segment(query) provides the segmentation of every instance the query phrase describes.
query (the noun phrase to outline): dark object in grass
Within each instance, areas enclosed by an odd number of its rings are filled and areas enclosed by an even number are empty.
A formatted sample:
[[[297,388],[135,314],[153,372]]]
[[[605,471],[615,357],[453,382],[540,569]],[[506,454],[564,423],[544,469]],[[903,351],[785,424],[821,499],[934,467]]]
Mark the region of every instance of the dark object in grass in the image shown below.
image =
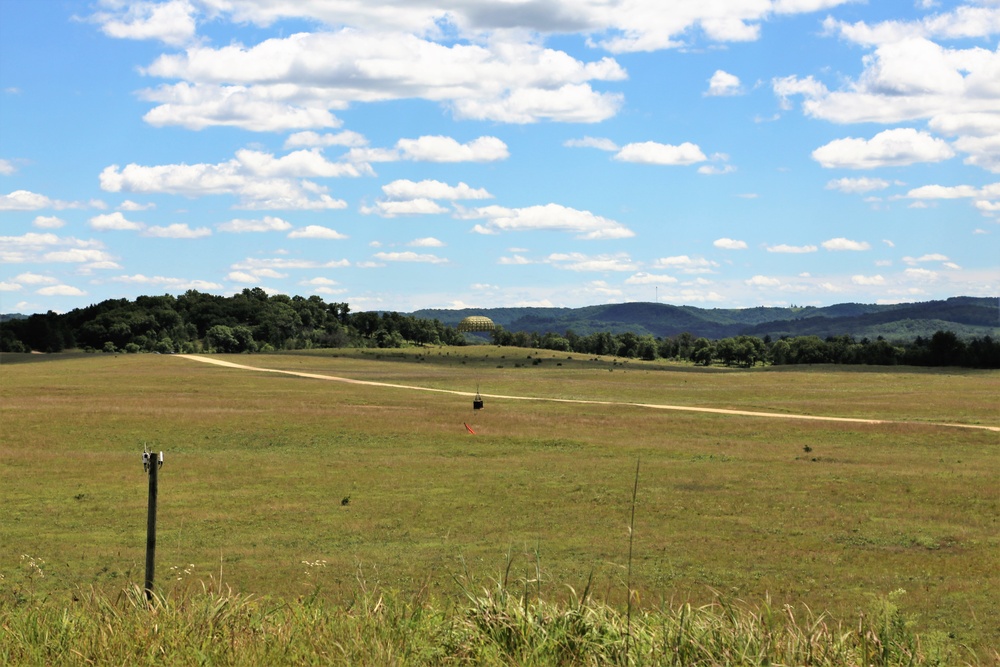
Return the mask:
[[[807,453],[811,452],[812,450],[811,445],[810,447],[807,443],[803,448],[803,451]]]
[[[349,495],[344,497],[341,501],[341,506],[345,506],[349,505],[350,501],[350,497]]]

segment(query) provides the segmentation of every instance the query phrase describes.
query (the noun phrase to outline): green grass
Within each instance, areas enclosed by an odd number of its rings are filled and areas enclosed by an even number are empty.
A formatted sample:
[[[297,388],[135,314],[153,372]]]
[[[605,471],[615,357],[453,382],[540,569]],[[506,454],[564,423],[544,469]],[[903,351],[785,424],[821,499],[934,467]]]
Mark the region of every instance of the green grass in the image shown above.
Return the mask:
[[[636,459],[642,460],[636,508],[633,582],[643,614],[739,599],[827,611],[826,624],[853,627],[862,611],[899,588],[911,631],[969,647],[980,660],[996,661],[1000,546],[1000,443],[996,432],[933,426],[928,421],[998,425],[998,372],[821,368],[735,372],[485,347],[228,357],[244,364],[470,392],[657,403],[890,419],[908,423],[865,425],[774,420],[608,406],[487,399],[486,409],[473,415],[470,397],[353,385],[215,367],[164,355],[71,355],[0,361],[0,591],[72,611],[65,601],[92,586],[105,599],[142,580],[145,539],[146,480],[139,461],[143,443],[166,453],[160,479],[157,584],[167,600],[201,581],[222,581],[239,594],[293,601],[321,588],[317,603],[330,613],[359,598],[358,575],[403,606],[431,599],[436,614],[450,614],[467,599],[454,577],[471,576],[468,591],[495,590],[489,578],[514,553],[512,579],[537,580],[535,554],[543,565],[538,598],[565,610],[592,575],[592,599],[620,612],[625,609],[629,514]],[[44,560],[41,577],[20,556]]]

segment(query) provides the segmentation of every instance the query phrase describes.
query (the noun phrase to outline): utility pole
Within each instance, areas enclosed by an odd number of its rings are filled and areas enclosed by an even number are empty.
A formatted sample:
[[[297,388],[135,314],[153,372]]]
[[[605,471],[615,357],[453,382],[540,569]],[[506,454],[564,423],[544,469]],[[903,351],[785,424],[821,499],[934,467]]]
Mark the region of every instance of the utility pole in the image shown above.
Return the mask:
[[[154,452],[145,450],[142,456],[144,470],[148,475],[149,480],[147,524],[146,556],[144,589],[147,601],[152,601],[155,569],[156,523],[158,484],[158,469],[163,465],[163,452],[160,450],[158,458]]]

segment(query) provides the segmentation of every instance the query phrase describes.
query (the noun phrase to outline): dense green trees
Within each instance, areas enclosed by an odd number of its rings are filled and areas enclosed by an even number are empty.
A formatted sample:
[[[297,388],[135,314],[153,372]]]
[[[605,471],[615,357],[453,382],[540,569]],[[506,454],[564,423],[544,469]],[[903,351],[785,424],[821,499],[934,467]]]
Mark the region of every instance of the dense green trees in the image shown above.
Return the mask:
[[[0,323],[0,352],[57,352],[70,348],[107,352],[156,352],[163,353],[209,351],[235,353],[321,347],[398,347],[409,344],[465,344],[464,335],[436,320],[427,320],[394,313],[351,313],[347,303],[326,303],[318,296],[305,297],[268,294],[260,288],[252,288],[227,298],[191,290],[180,296],[140,296],[134,302],[123,299],[109,300],[61,315],[51,312]]]
[[[408,345],[463,345],[467,337],[442,322],[393,312],[352,312],[346,303],[326,303],[318,296],[268,295],[262,288],[251,288],[227,298],[191,290],[179,296],[142,296],[133,301],[112,299],[61,315],[53,312],[0,322],[0,352],[56,352],[72,348],[108,352],[212,352],[243,353],[323,347],[369,347],[390,348]],[[929,338],[918,337],[911,342],[892,342],[882,339],[857,341],[853,337],[805,335],[775,339],[741,335],[714,340],[685,333],[660,339],[648,334],[597,332],[582,336],[570,330],[563,334],[509,331],[498,325],[491,335],[492,344],[650,360],[660,358],[684,360],[707,367],[714,364],[750,368],[760,364],[849,364],[947,366],[1000,368],[1000,342],[988,337],[964,339],[949,331],[939,331]]]

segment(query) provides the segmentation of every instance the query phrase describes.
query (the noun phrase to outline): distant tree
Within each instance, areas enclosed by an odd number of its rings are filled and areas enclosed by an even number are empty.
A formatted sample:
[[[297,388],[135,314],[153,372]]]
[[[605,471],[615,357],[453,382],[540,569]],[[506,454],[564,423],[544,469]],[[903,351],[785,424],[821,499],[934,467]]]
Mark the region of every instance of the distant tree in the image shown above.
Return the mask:
[[[693,342],[690,354],[690,360],[698,365],[709,366],[712,362],[715,355],[715,346],[713,342],[704,337],[697,339]]]

